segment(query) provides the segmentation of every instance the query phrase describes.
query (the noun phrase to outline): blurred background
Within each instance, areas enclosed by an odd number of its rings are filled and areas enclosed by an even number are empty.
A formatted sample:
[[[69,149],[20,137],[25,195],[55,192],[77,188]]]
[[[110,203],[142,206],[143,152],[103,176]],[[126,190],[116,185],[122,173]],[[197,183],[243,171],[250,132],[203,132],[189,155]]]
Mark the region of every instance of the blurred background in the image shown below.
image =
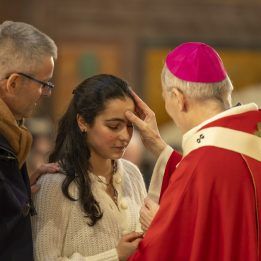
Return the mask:
[[[125,79],[148,104],[155,111],[162,135],[168,143],[176,147],[180,146],[181,135],[176,129],[165,112],[161,95],[160,74],[164,58],[169,51],[179,44],[185,41],[203,41],[215,47],[221,56],[234,85],[235,89],[234,104],[238,102],[247,103],[254,100],[261,107],[261,0],[152,0],[148,1],[142,0],[44,0],[0,0],[0,22],[7,20],[21,21],[30,23],[49,35],[55,40],[58,46],[58,54],[53,81],[56,86],[51,98],[45,99],[37,110],[32,120],[28,121],[28,125],[34,134],[35,140],[29,163],[30,168],[34,169],[37,165],[46,160],[53,143],[52,139],[57,121],[64,111],[72,95],[72,91],[76,85],[89,76],[100,73],[109,73],[114,74]],[[139,165],[145,174],[145,178],[149,180],[153,160],[149,154],[145,153],[138,136],[135,136],[126,156]]]

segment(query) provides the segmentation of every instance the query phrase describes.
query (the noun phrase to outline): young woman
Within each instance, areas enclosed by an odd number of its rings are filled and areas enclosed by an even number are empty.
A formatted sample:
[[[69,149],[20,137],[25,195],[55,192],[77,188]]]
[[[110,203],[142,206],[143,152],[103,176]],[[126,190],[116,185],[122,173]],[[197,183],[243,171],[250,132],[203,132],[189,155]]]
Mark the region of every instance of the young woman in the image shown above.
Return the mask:
[[[73,97],[67,111],[60,121],[54,150],[50,157],[50,162],[59,162],[62,172],[56,175],[44,175],[38,182],[41,186],[39,193],[35,195],[34,201],[38,215],[32,218],[35,260],[118,260],[121,251],[128,251],[128,245],[119,240],[123,235],[132,231],[140,231],[139,212],[146,194],[146,190],[142,176],[138,168],[133,164],[121,158],[132,136],[133,126],[125,117],[125,111],[135,111],[135,101],[126,82],[114,76],[104,74],[91,77],[81,83],[73,92]],[[137,234],[131,235],[127,240],[131,240],[137,237]]]

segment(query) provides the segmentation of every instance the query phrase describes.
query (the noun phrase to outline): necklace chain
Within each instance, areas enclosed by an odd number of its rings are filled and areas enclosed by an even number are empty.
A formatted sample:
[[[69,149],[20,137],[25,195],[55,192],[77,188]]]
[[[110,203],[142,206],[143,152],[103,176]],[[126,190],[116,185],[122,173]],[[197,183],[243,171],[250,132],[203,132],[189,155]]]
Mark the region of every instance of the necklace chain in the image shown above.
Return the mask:
[[[111,171],[112,176],[109,183],[104,182],[99,176],[97,176],[98,180],[98,182],[99,182],[107,186],[107,189],[110,185],[112,187],[113,191],[112,200],[113,198],[113,200],[117,207],[118,205],[118,193],[113,184],[113,176],[117,171],[117,165],[116,161],[113,161],[112,168],[112,173]]]
[[[113,176],[117,171],[117,165],[116,161],[113,161],[112,168],[112,173],[111,171],[112,176],[109,183],[104,182],[97,174],[97,177],[99,182],[102,183],[107,186],[112,185],[113,177]]]

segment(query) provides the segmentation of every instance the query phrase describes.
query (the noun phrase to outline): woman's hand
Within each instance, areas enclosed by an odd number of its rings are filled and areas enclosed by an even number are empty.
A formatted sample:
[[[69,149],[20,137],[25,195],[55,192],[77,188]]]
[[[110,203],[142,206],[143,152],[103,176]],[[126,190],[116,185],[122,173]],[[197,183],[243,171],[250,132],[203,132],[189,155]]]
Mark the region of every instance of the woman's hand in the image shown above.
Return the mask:
[[[120,261],[124,261],[128,259],[134,252],[137,248],[140,241],[141,241],[142,237],[143,234],[136,232],[132,232],[122,236],[122,237],[119,242],[117,247],[116,247],[118,254],[119,259]]]

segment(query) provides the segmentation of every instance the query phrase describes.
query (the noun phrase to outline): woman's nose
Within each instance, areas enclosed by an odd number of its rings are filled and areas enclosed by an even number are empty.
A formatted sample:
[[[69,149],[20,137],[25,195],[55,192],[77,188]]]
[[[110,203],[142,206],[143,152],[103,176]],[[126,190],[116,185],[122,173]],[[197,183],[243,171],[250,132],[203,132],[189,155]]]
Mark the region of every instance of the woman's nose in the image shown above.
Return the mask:
[[[129,141],[131,139],[132,133],[132,128],[130,131],[130,128],[126,126],[127,127],[125,127],[121,130],[120,137],[121,139],[125,141]]]

